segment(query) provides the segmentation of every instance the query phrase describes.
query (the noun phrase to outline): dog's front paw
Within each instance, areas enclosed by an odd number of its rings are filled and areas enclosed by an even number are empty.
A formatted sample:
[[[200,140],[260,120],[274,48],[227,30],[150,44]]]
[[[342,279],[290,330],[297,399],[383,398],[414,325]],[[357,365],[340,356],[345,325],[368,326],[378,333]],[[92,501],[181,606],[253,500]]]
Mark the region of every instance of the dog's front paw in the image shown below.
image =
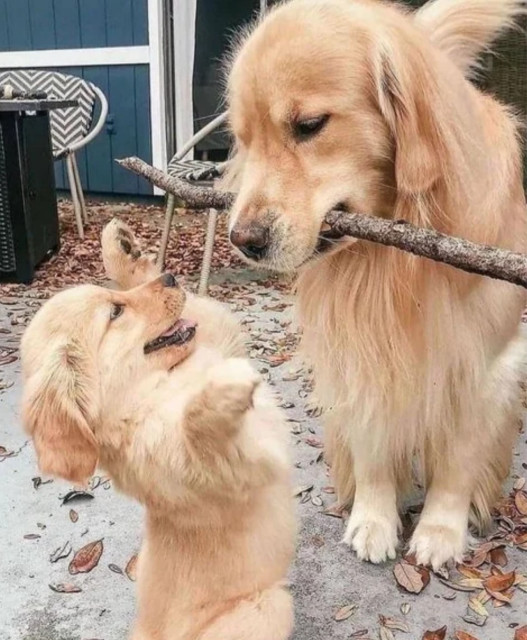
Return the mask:
[[[396,557],[396,549],[398,542],[397,527],[397,523],[393,523],[387,518],[380,516],[367,516],[367,514],[354,516],[352,512],[343,540],[343,542],[351,546],[361,560],[367,561],[377,564]]]
[[[465,549],[466,543],[467,530],[465,526],[456,527],[442,524],[427,523],[426,520],[422,520],[418,525],[411,539],[409,549],[410,553],[415,555],[417,563],[425,566],[430,565],[434,571],[438,571],[445,564],[453,560],[457,562],[461,561]]]
[[[151,256],[144,256],[140,244],[137,240],[131,228],[121,220],[114,218],[105,227],[102,232],[101,241],[103,263],[108,277],[124,288],[125,287],[136,284],[151,277],[155,259]]]
[[[253,398],[255,391],[261,380],[260,376],[244,358],[230,358],[212,368],[209,373],[209,389],[215,398],[217,410],[223,413],[242,413],[253,407]]]

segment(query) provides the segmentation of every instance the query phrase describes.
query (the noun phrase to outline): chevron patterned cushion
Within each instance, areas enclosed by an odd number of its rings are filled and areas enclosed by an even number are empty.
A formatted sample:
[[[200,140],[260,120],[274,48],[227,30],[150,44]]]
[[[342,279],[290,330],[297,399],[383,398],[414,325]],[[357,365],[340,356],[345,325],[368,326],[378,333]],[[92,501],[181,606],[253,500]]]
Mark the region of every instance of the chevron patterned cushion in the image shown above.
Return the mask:
[[[80,106],[71,108],[54,110],[50,112],[51,135],[54,154],[56,158],[61,157],[73,143],[80,141],[87,135],[92,122],[96,97],[91,84],[81,78],[56,72],[37,70],[11,70],[0,72],[0,85],[8,84],[21,91],[30,91],[41,90],[47,93],[48,98],[77,100]]]
[[[168,173],[173,176],[192,182],[211,182],[222,175],[224,171],[226,163],[217,163],[209,161],[200,161],[196,160],[184,161],[172,159],[168,166]]]

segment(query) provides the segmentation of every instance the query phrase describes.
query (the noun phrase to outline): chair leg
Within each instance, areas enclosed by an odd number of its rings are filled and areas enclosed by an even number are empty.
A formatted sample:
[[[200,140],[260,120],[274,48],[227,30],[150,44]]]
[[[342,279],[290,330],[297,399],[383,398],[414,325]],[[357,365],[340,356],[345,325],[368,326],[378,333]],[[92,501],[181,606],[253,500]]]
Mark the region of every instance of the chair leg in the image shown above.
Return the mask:
[[[198,291],[198,295],[206,295],[208,288],[208,284],[212,260],[218,213],[216,209],[210,209],[208,217],[207,232],[205,243],[204,252],[200,280]]]
[[[160,248],[157,259],[157,265],[161,272],[164,268],[168,243],[175,207],[175,196],[171,194],[168,195],[167,206],[165,216],[165,220],[162,237]]]
[[[71,158],[71,155],[66,155],[66,162],[68,177],[72,199],[79,236],[83,241],[84,235],[82,212],[80,202],[78,197],[75,177],[73,165]]]
[[[83,190],[75,154],[70,154],[72,162],[77,189],[77,193],[81,208],[83,222],[86,224],[88,223],[87,215],[87,211],[85,201]]]

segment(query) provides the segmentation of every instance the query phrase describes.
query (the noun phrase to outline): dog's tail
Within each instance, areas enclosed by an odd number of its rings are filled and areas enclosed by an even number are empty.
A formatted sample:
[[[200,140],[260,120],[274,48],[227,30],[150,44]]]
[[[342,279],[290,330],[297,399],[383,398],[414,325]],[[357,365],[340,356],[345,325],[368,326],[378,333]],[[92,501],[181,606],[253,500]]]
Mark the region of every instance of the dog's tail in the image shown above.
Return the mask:
[[[492,43],[501,33],[514,25],[518,16],[527,14],[527,0],[432,0],[416,12],[416,20],[427,32],[436,46],[449,55],[454,62],[467,74],[478,65],[478,59],[481,54],[489,50]]]

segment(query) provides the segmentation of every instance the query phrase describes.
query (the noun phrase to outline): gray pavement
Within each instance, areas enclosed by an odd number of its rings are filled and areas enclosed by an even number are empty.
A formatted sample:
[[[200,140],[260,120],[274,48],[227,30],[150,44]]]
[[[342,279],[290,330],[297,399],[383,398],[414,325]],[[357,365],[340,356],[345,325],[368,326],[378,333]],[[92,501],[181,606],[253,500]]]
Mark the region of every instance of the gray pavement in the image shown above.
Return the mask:
[[[34,488],[38,474],[33,447],[19,427],[20,369],[18,360],[0,367],[0,447],[0,550],[0,640],[124,640],[132,624],[134,613],[134,583],[120,572],[140,546],[142,513],[138,505],[116,492],[104,478],[94,490],[91,500],[62,505],[62,499],[73,487],[58,480]],[[301,526],[297,557],[291,572],[291,585],[296,601],[297,622],[294,640],[342,640],[352,638],[421,640],[425,631],[447,626],[447,638],[455,638],[456,631],[464,630],[479,640],[513,640],[517,627],[527,624],[527,594],[517,589],[511,604],[498,609],[487,603],[488,617],[482,628],[464,621],[470,593],[450,590],[433,575],[430,584],[420,595],[411,595],[399,589],[393,575],[393,562],[379,567],[361,563],[340,543],[344,522],[323,512],[334,500],[327,488],[330,484],[317,439],[322,438],[320,418],[308,417],[305,408],[308,383],[295,361],[288,359],[296,338],[289,328],[290,299],[262,285],[240,286],[230,293],[232,307],[251,333],[251,353],[263,374],[274,384],[291,421],[291,445],[296,487],[309,487],[297,500]],[[0,305],[0,344],[15,347],[26,320],[40,303],[39,299],[5,300]],[[88,574],[68,575],[69,558],[52,563],[49,555],[69,541],[73,550],[103,538],[104,549],[99,565]],[[511,481],[526,474],[527,447],[525,433],[519,439]],[[515,569],[527,575],[527,552],[507,548],[508,565],[505,570]],[[382,630],[380,615],[399,619],[408,627],[408,632]],[[334,620],[335,613],[344,605],[356,605],[356,612],[341,623]],[[48,586],[69,582],[83,589],[77,593],[56,593]],[[219,296],[225,291],[216,283],[212,291]],[[73,523],[69,510],[73,509],[79,518]]]

